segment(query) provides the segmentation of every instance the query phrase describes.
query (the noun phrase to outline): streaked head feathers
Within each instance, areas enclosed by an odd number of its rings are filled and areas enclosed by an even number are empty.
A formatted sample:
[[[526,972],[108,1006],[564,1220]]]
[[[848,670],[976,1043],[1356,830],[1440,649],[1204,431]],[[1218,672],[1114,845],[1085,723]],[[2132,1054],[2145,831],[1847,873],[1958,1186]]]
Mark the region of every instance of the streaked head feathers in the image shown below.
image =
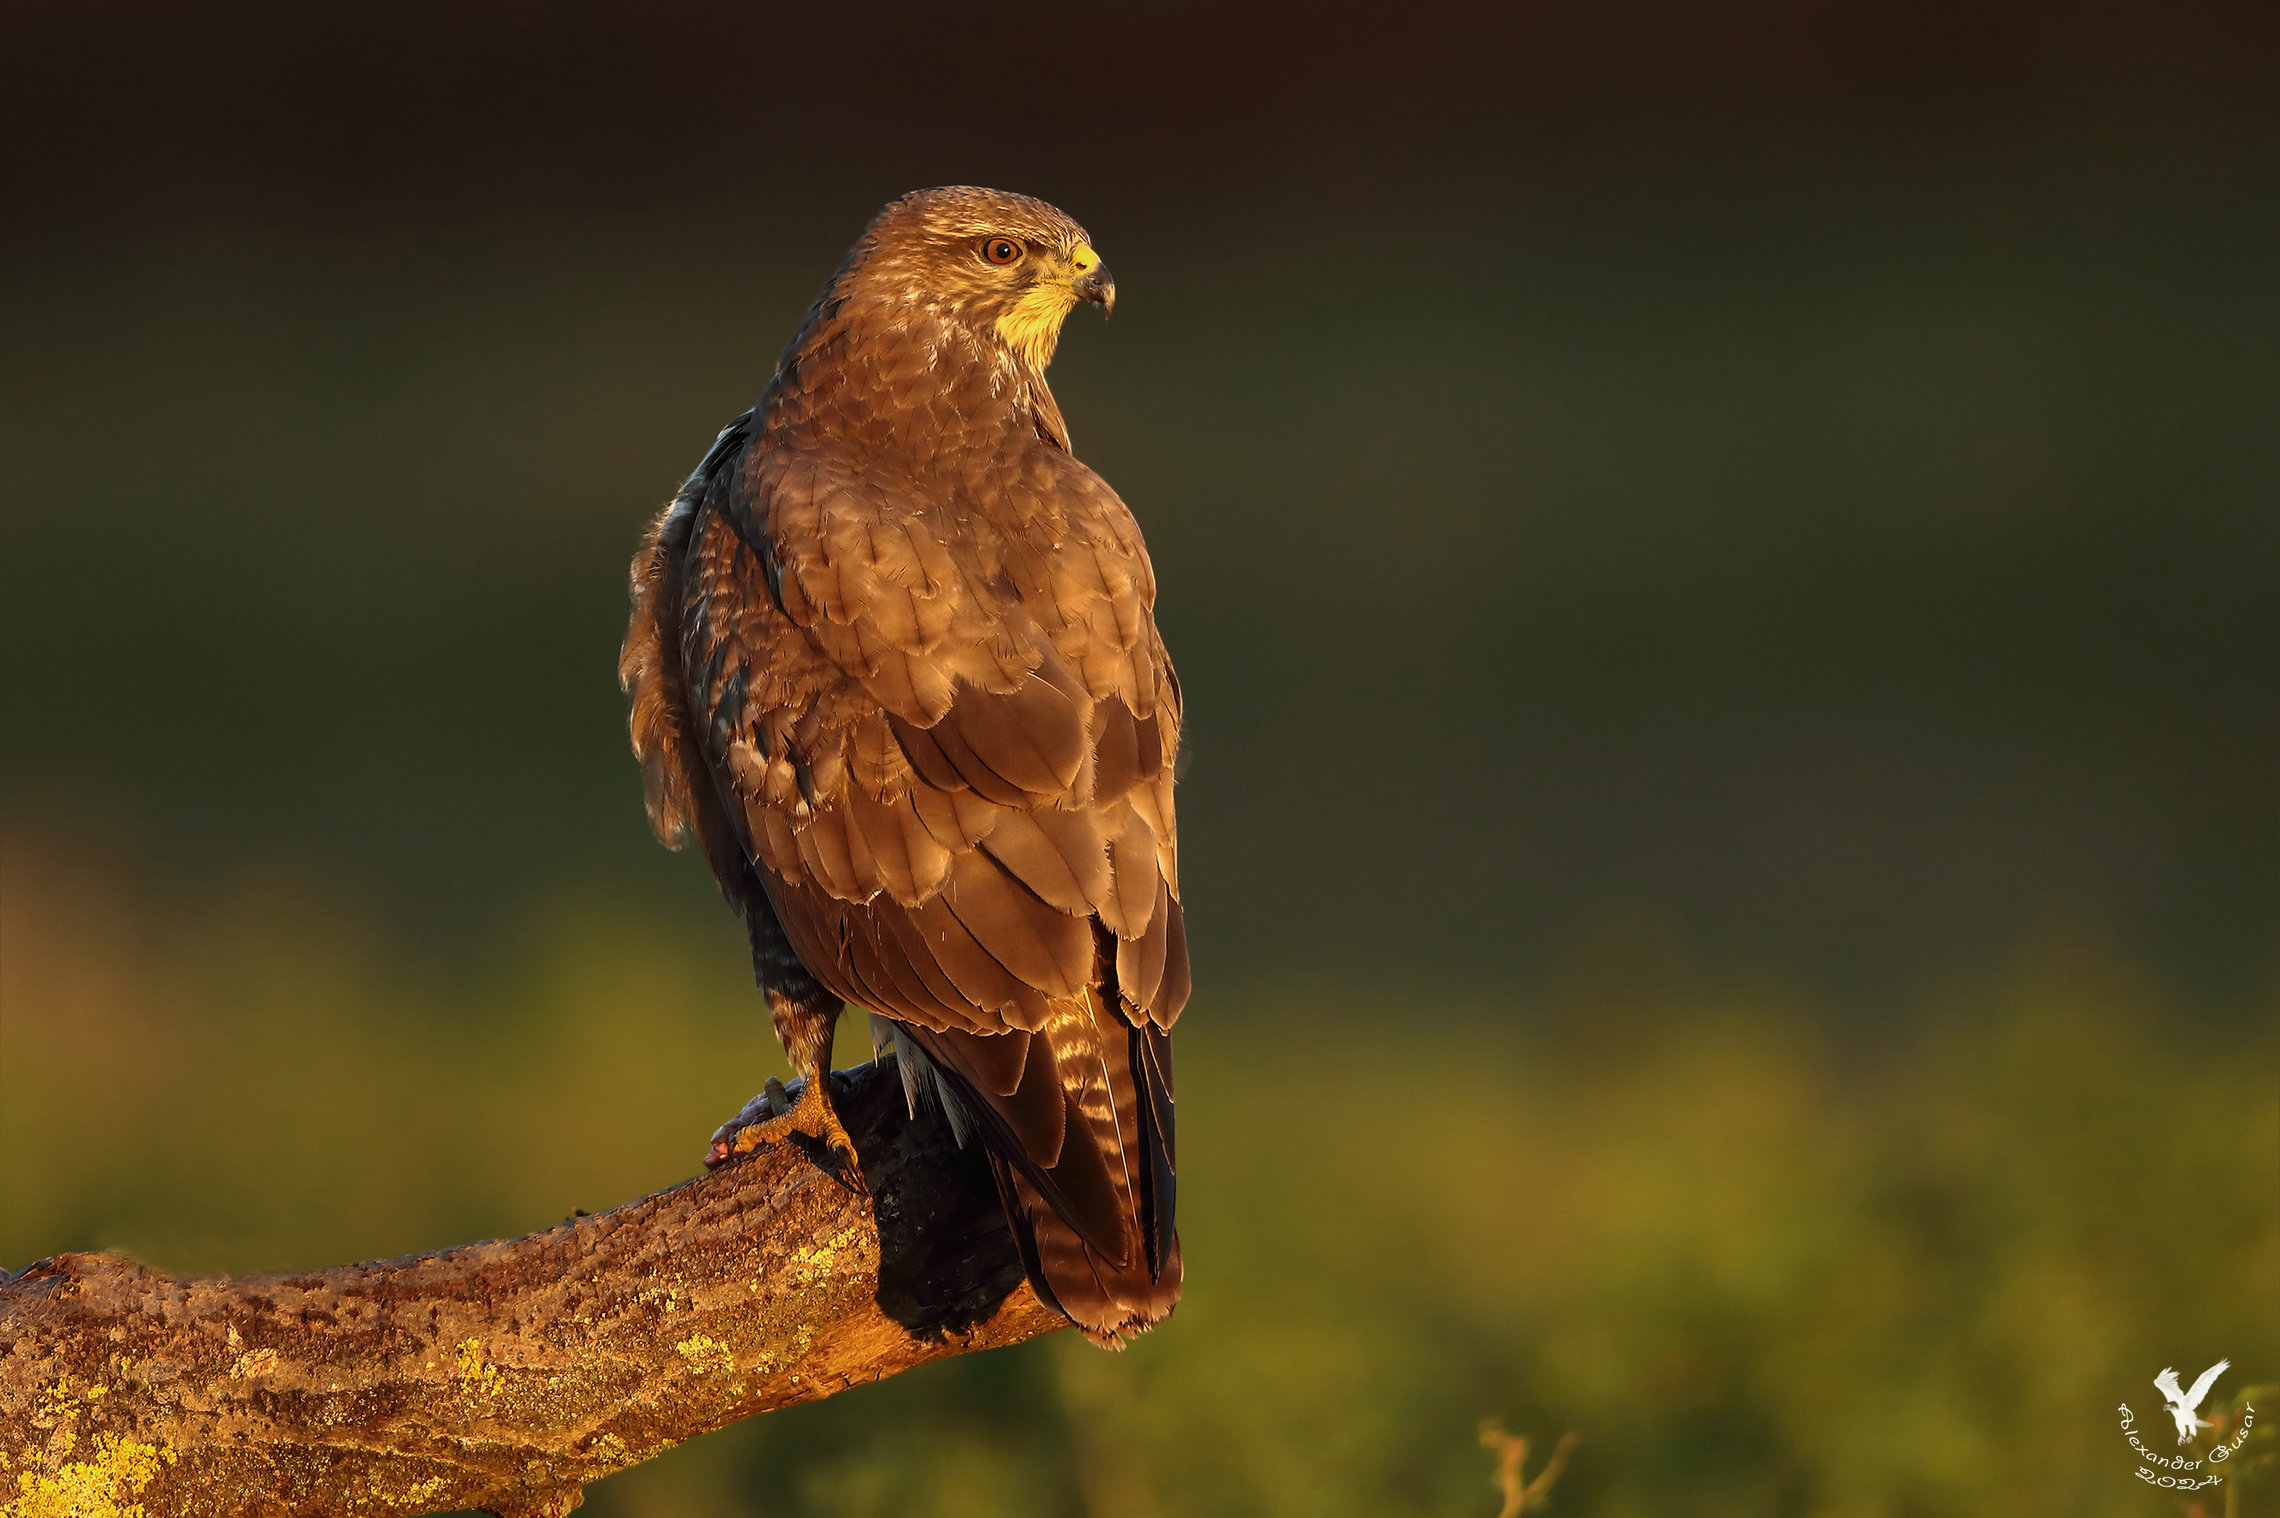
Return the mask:
[[[1116,286],[1084,228],[1054,206],[1032,197],[972,186],[953,186],[911,192],[886,206],[872,222],[832,285],[836,299],[951,319],[980,339],[999,343],[1040,374],[1051,361],[1063,321],[1078,302],[1091,301],[1112,310]]]

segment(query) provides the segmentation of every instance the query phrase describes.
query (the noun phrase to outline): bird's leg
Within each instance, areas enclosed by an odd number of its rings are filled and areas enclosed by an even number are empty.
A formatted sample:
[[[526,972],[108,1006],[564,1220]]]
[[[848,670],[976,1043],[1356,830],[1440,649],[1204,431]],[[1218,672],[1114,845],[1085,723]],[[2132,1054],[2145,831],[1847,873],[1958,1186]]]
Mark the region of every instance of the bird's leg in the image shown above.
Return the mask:
[[[767,992],[776,1031],[800,1075],[787,1085],[771,1077],[763,1090],[714,1134],[706,1162],[709,1169],[770,1142],[792,1143],[835,1179],[856,1188],[861,1184],[854,1146],[832,1103],[829,1064],[834,1026],[840,1009],[836,1002],[824,1008],[808,1005],[776,991]]]

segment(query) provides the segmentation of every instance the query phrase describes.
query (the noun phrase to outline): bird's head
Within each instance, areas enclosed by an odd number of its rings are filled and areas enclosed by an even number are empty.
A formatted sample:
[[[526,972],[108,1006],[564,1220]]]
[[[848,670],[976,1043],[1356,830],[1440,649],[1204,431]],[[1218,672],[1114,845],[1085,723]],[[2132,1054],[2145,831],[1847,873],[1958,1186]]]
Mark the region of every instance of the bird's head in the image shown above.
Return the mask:
[[[983,343],[999,345],[1041,374],[1051,360],[1064,319],[1078,302],[1094,301],[1107,313],[1113,309],[1116,285],[1083,228],[1057,208],[1033,197],[977,187],[956,186],[912,192],[889,204],[871,224],[837,283],[840,296],[878,301],[892,310],[923,311],[958,324]]]

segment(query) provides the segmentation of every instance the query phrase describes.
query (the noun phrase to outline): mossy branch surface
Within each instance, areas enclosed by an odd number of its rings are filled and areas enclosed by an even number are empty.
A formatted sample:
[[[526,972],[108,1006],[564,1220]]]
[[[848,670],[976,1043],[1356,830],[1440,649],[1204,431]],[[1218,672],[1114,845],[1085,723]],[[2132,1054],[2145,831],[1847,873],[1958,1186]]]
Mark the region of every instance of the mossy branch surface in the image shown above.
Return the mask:
[[[836,1075],[837,1105],[859,1152],[866,1189],[834,1181],[792,1144],[769,1144],[689,1183],[522,1238],[287,1276],[172,1278],[116,1254],[70,1254],[39,1262],[0,1284],[0,1518],[422,1514],[475,1508],[502,1515],[558,1515],[577,1507],[584,1485],[735,1420],[879,1379],[942,1356],[1007,1345],[1066,1324],[1030,1293],[981,1155],[954,1147],[944,1123],[907,1118],[891,1064]]]

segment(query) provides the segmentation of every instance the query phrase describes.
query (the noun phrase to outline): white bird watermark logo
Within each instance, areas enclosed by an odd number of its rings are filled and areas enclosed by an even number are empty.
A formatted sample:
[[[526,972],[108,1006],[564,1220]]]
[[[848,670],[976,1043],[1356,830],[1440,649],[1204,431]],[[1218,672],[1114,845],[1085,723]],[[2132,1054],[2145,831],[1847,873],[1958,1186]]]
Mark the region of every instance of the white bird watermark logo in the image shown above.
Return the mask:
[[[2198,1416],[2198,1409],[2215,1381],[2229,1366],[2229,1360],[2221,1360],[2203,1372],[2188,1391],[2180,1389],[2176,1371],[2166,1367],[2153,1381],[2164,1397],[2178,1430],[2178,1444],[2188,1443],[2204,1425]]]

